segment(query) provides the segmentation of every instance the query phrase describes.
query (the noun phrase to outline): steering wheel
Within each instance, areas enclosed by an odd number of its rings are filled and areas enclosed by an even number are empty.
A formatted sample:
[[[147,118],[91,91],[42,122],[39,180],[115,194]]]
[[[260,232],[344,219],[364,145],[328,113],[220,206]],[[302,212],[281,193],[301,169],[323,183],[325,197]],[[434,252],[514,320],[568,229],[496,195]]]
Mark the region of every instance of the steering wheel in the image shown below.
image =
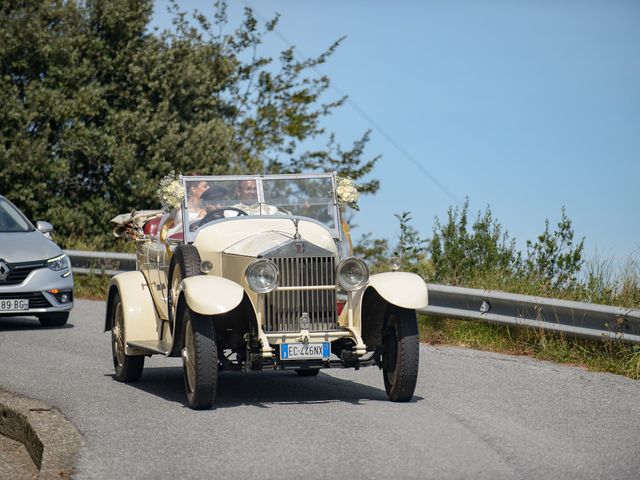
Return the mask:
[[[209,222],[217,219],[224,218],[224,211],[232,211],[237,212],[238,216],[244,216],[249,215],[245,211],[239,208],[233,207],[224,207],[210,211],[200,220],[199,225],[203,225]]]

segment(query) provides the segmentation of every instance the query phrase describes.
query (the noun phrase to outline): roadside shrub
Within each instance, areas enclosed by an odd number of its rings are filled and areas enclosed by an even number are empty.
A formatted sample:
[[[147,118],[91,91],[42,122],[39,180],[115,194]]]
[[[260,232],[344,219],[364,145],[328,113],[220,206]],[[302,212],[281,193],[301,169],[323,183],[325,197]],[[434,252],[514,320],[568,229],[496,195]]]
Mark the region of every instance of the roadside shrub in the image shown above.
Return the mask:
[[[579,273],[583,264],[582,254],[584,246],[584,238],[574,245],[574,233],[571,221],[566,214],[564,206],[561,211],[561,219],[558,223],[556,231],[550,232],[548,219],[545,222],[545,231],[539,235],[536,242],[527,241],[527,256],[524,264],[526,273],[540,278],[550,286],[552,290],[558,290],[575,289]]]
[[[430,282],[622,306],[630,308],[640,308],[640,262],[630,257],[619,274],[615,275],[613,259],[603,259],[597,254],[587,262],[583,259],[584,237],[577,242],[571,221],[563,207],[560,220],[552,230],[547,219],[543,231],[534,241],[526,241],[526,254],[517,250],[514,241],[494,217],[489,207],[477,213],[474,223],[469,223],[468,200],[459,208],[448,208],[446,223],[436,218],[432,239],[423,239],[411,224],[410,211],[395,215],[400,224],[399,242],[393,247],[385,240],[373,239],[370,234],[365,235],[354,250],[369,262],[373,272],[388,269],[388,259],[393,253],[402,257],[404,270],[416,272]],[[422,341],[433,344],[447,344],[519,355],[528,355],[547,360],[584,366],[592,370],[605,371],[640,379],[640,347],[613,340],[603,342],[570,338],[554,332],[478,322],[419,316],[420,336]]]
[[[437,217],[430,245],[431,257],[435,282],[456,285],[466,285],[473,282],[477,277],[496,272],[515,272],[520,269],[521,261],[520,253],[515,250],[515,240],[510,240],[508,234],[494,218],[489,207],[483,212],[478,212],[476,219],[469,230],[468,221],[468,212],[469,202],[467,198],[461,209],[449,207],[447,214],[447,222],[443,225]]]

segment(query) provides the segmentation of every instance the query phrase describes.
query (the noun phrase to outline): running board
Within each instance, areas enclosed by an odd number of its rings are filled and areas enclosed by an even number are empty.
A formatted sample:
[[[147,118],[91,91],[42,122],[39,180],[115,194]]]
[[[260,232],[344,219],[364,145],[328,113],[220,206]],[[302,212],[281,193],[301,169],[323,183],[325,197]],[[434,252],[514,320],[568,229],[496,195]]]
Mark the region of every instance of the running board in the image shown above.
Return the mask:
[[[172,345],[167,342],[165,342],[154,340],[150,340],[148,341],[128,341],[127,346],[147,351],[153,353],[168,355],[172,349]]]

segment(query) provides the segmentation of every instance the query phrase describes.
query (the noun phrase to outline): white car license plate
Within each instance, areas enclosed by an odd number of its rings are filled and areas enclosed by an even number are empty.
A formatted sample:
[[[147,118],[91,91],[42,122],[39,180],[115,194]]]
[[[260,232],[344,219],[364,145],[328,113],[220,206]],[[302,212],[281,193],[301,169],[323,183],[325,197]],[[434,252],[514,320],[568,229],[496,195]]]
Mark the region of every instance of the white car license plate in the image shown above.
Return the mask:
[[[29,309],[29,299],[0,299],[0,312],[6,312],[23,311]]]
[[[323,342],[321,343],[284,343],[280,345],[280,360],[321,359],[329,359],[330,355],[330,342]]]

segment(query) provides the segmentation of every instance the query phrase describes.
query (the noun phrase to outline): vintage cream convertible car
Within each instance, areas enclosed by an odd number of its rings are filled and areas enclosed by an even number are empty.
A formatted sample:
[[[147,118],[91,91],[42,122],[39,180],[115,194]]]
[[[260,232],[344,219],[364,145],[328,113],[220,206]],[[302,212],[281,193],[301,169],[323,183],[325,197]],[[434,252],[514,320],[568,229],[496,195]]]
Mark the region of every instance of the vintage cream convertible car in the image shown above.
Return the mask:
[[[350,255],[349,239],[341,215],[342,201],[335,173],[319,174],[179,177],[179,185],[184,197],[180,208],[160,217],[148,212],[138,219],[139,233],[130,236],[136,241],[138,270],[116,275],[109,284],[105,331],[111,331],[115,379],[128,383],[140,379],[146,355],[182,356],[188,405],[194,409],[209,408],[214,404],[219,370],[292,369],[301,376],[315,376],[321,368],[380,366],[389,400],[406,402],[412,398],[417,380],[419,357],[418,331],[415,310],[427,305],[427,288],[418,275],[395,270],[370,276],[366,263]]]

